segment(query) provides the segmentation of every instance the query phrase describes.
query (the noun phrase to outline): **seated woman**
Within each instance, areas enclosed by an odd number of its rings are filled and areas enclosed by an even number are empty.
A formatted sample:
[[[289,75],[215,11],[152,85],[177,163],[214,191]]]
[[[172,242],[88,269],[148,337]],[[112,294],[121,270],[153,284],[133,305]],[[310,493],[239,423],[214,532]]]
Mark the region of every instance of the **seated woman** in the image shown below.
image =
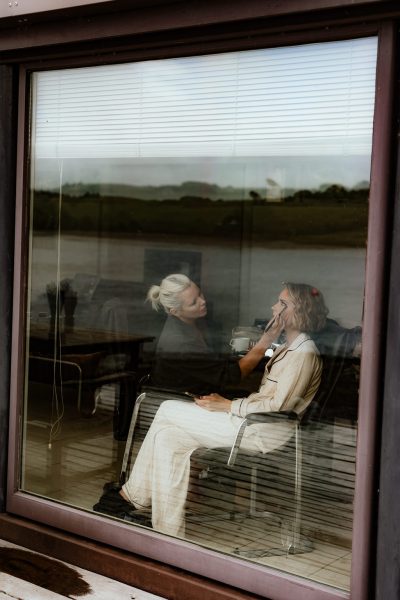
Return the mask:
[[[207,305],[204,296],[196,284],[183,274],[171,274],[164,278],[159,285],[153,285],[146,296],[156,311],[164,310],[168,315],[159,339],[156,350],[155,362],[150,383],[155,386],[185,392],[205,393],[209,391],[222,391],[228,386],[235,386],[258,365],[270,343],[270,336],[263,335],[257,344],[241,359],[221,357],[215,351],[204,320],[207,314]]]
[[[284,330],[286,337],[286,343],[278,348],[267,364],[259,391],[244,398],[230,400],[216,393],[197,397],[192,404],[173,400],[164,402],[160,407],[139,451],[129,479],[120,491],[110,490],[104,494],[98,510],[132,521],[140,522],[143,517],[142,509],[151,509],[151,524],[154,529],[169,535],[184,536],[184,511],[189,482],[191,453],[198,448],[231,447],[243,418],[250,413],[290,410],[302,415],[313,398],[320,383],[322,364],[317,348],[308,333],[323,329],[328,311],[322,295],[317,289],[305,284],[287,283],[273,308],[273,322],[267,334],[270,344]],[[293,422],[255,424],[246,428],[241,444],[244,449],[268,452],[281,445],[291,437]]]

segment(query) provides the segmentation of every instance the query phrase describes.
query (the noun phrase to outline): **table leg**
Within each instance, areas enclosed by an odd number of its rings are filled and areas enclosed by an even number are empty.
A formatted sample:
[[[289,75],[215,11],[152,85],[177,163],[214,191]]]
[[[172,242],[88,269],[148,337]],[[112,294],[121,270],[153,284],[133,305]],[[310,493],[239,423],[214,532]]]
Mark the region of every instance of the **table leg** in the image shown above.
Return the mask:
[[[136,397],[136,381],[134,376],[122,379],[119,383],[119,388],[115,404],[113,423],[114,439],[121,441],[125,441],[127,437]]]

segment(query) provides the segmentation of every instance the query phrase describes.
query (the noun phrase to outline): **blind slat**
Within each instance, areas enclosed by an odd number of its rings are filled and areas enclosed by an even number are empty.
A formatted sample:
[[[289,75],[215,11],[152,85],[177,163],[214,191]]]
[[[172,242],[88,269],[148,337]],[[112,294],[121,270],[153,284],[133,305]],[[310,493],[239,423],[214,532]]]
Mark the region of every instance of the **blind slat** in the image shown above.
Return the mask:
[[[33,120],[33,151],[36,158],[72,157],[138,157],[253,156],[332,154],[369,154],[371,149],[372,119],[375,89],[376,37],[364,39],[172,59],[34,73],[33,78],[34,109]]]

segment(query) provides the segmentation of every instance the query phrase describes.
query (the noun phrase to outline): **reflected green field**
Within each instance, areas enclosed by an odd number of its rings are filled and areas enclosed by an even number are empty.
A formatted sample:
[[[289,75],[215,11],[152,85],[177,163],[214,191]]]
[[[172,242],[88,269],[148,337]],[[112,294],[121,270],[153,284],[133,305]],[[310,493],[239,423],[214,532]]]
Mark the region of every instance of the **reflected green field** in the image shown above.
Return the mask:
[[[242,239],[264,246],[279,244],[288,245],[306,245],[348,247],[363,247],[367,236],[368,206],[366,201],[359,198],[304,198],[295,202],[269,203],[258,200],[212,201],[206,198],[195,197],[178,200],[146,201],[131,198],[109,197],[87,194],[80,197],[62,196],[61,227],[64,232],[90,232],[111,235],[172,234],[180,236],[199,236]],[[34,230],[48,232],[58,230],[58,196],[49,192],[37,192],[34,197]]]

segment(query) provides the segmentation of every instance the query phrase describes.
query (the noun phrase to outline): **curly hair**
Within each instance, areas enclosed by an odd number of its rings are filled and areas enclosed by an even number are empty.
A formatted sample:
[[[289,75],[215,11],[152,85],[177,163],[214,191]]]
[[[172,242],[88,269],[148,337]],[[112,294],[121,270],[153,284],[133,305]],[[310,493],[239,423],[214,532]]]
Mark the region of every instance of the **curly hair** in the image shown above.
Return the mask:
[[[285,282],[284,287],[288,292],[295,306],[293,319],[296,326],[300,331],[309,333],[321,331],[326,323],[326,318],[329,311],[325,304],[324,296],[317,288],[307,284],[301,284],[297,283]]]

